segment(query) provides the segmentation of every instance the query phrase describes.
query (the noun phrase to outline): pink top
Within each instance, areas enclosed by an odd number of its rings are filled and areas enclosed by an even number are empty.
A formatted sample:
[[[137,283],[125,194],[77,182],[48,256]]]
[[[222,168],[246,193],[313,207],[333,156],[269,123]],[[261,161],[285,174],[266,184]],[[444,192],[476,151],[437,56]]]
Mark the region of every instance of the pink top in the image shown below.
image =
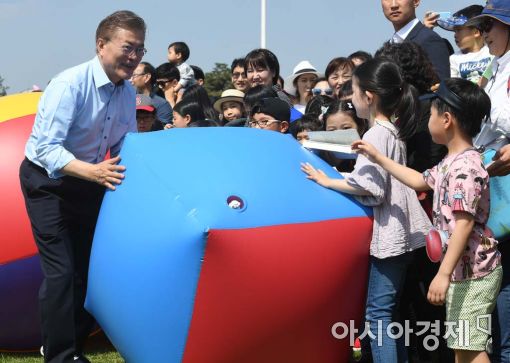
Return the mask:
[[[473,149],[469,149],[461,153],[448,156],[432,169],[426,170],[423,174],[425,182],[434,190],[433,223],[436,229],[448,231],[449,238],[455,227],[455,219],[453,213],[462,211],[473,215],[475,224],[463,254],[460,258],[451,277],[451,281],[460,281],[474,279],[485,276],[499,265],[501,257],[497,247],[498,242],[493,238],[492,234],[486,227],[489,214],[490,197],[489,176],[483,164],[480,153]]]

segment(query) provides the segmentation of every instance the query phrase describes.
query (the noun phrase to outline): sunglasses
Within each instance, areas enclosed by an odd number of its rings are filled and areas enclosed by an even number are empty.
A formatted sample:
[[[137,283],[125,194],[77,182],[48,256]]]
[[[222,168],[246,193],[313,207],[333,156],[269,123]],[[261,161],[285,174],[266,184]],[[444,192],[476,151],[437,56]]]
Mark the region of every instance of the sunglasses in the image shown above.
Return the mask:
[[[323,94],[330,96],[334,95],[333,94],[333,89],[329,88],[325,89],[316,88],[312,88],[312,90],[311,91],[314,96],[317,96]]]
[[[156,81],[157,86],[161,88],[165,88],[168,83],[172,81],[169,80],[160,80]]]
[[[487,33],[491,31],[493,27],[494,23],[494,19],[490,18],[489,18],[485,20],[477,26],[478,30],[482,33]]]

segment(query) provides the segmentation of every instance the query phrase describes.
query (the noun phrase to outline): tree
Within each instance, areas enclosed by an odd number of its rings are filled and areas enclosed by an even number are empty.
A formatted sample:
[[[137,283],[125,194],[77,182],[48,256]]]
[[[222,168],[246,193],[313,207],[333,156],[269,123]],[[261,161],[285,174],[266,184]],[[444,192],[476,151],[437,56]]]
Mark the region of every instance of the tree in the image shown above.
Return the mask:
[[[212,97],[219,97],[223,91],[227,89],[232,88],[231,77],[231,73],[230,69],[228,65],[223,63],[215,63],[215,66],[212,71],[205,74],[205,80],[204,87],[208,93]]]
[[[3,85],[4,80],[0,75],[0,96],[5,96],[7,93],[7,89],[9,89],[9,87]]]

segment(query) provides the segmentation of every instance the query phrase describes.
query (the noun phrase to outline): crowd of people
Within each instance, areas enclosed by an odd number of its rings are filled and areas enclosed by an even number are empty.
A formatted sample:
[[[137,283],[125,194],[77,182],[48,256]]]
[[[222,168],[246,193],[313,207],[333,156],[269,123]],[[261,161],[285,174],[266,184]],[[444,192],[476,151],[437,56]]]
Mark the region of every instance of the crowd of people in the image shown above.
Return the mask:
[[[363,51],[331,59],[323,73],[306,60],[299,62],[288,77],[281,77],[278,57],[269,49],[255,49],[231,62],[231,88],[225,89],[219,98],[211,99],[203,86],[207,80],[201,68],[188,64],[191,51],[185,42],[172,42],[166,50],[168,61],[156,67],[142,60],[144,54],[145,22],[131,11],[119,11],[102,20],[96,32],[96,58],[64,72],[51,81],[43,95],[20,171],[21,183],[45,275],[40,297],[45,362],[89,362],[83,355],[83,344],[93,321],[83,308],[92,236],[105,187],[114,190],[124,177],[119,151],[126,132],[171,132],[173,128],[202,127],[248,127],[288,134],[299,142],[309,139],[308,132],[356,129],[362,140],[352,145],[358,154],[357,160],[343,160],[325,151],[318,155],[345,177],[334,179],[309,164],[301,165],[305,176],[325,187],[351,194],[361,203],[374,208],[374,220],[365,318],[372,334],[365,347],[374,362],[403,362],[419,360],[470,362],[510,362],[510,274],[508,241],[497,241],[486,227],[489,213],[489,177],[510,174],[510,99],[510,0],[489,0],[485,6],[471,5],[445,18],[428,12],[422,22],[415,17],[420,0],[381,0],[384,15],[393,25],[395,32],[373,55]],[[392,323],[406,319],[416,321],[469,321],[468,328],[457,335],[471,338],[467,346],[455,338],[442,339],[437,352],[428,352],[415,340],[412,348],[385,333],[379,342],[377,329],[391,330]],[[441,265],[428,261],[425,237],[432,228],[447,234]],[[482,145],[499,149],[492,162],[486,169],[472,140],[483,130],[485,138]],[[456,50],[432,29],[437,26],[455,33]],[[482,332],[476,329],[476,317],[493,313],[492,326]],[[103,160],[108,150],[113,158]]]

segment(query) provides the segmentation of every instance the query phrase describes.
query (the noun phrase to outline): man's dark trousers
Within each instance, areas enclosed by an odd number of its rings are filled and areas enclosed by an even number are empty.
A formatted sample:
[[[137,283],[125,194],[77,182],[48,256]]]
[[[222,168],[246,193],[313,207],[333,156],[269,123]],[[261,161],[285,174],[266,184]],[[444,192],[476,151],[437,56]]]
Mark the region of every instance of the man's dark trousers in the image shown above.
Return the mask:
[[[94,320],[84,308],[91,246],[97,218],[104,193],[104,187],[97,184],[69,176],[56,179],[49,178],[46,171],[25,158],[20,167],[20,182],[35,241],[39,251],[44,279],[39,292],[39,302],[45,362],[58,363],[75,362],[73,356],[82,354],[83,345],[93,326]]]

